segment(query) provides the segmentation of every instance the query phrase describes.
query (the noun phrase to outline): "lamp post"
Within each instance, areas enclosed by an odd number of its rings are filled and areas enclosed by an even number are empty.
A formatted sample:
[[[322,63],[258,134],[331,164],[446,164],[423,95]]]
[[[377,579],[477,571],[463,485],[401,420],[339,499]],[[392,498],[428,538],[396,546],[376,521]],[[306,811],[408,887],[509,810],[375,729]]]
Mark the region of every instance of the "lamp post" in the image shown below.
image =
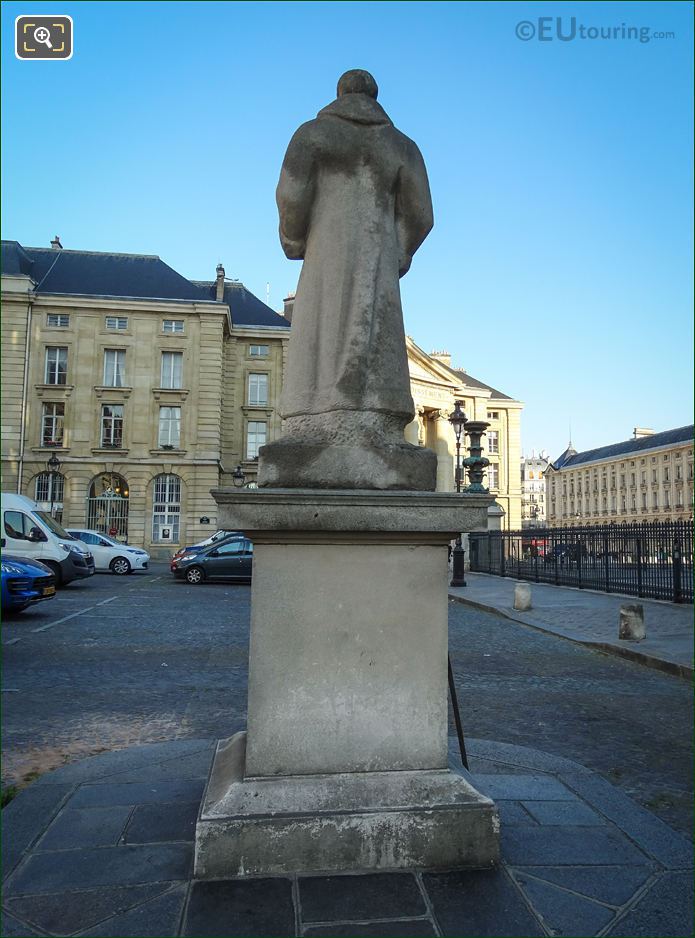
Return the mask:
[[[240,488],[244,486],[245,481],[246,477],[241,465],[239,463],[232,474],[232,479],[234,487]]]
[[[458,400],[454,402],[454,410],[448,419],[454,430],[456,441],[456,466],[455,481],[457,494],[461,492],[461,471],[460,454],[461,442],[467,418],[463,410],[463,402]]]
[[[462,481],[461,476],[461,461],[460,457],[461,441],[467,421],[467,418],[463,410],[463,402],[458,400],[454,402],[454,410],[448,419],[454,430],[456,441],[456,463],[455,478],[456,492],[460,494]],[[449,586],[456,587],[465,587],[465,552],[462,546],[462,541],[460,531],[457,535],[453,551],[452,578]]]
[[[55,478],[56,480],[56,475],[61,465],[60,461],[54,452],[47,462],[47,467],[50,473],[50,514],[52,518],[54,514]]]

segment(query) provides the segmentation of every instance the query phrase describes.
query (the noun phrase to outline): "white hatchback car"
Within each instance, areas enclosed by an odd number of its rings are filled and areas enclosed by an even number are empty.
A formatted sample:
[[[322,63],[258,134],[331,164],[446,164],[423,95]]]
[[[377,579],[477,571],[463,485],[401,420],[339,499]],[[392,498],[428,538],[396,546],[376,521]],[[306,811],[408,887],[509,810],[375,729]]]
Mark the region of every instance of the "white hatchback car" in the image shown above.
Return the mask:
[[[146,551],[121,543],[110,537],[95,530],[66,528],[67,532],[74,537],[88,544],[94,556],[96,571],[110,571],[118,575],[124,575],[136,570],[147,570],[150,558]]]

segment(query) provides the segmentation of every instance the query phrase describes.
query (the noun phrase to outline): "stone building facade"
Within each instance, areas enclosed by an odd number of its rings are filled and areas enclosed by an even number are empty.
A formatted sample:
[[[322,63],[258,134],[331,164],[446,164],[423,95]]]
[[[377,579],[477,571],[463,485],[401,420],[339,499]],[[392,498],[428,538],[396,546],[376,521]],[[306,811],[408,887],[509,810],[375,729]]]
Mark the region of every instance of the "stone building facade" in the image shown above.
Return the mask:
[[[546,521],[545,472],[549,464],[546,452],[542,451],[537,456],[534,451],[530,456],[521,458],[521,528],[545,526]]]
[[[520,418],[523,404],[468,374],[465,370],[451,367],[451,356],[446,352],[425,353],[408,336],[406,340],[412,392],[416,410],[416,419],[406,427],[405,435],[409,442],[426,446],[434,450],[438,455],[437,491],[454,491],[455,485],[456,439],[449,419],[457,399],[463,401],[465,413],[469,419],[483,420],[491,424],[483,438],[485,456],[490,460],[485,483],[504,512],[502,526],[506,529],[515,529],[521,526],[521,479],[520,466],[521,444]],[[469,455],[462,444],[461,458]]]
[[[216,529],[216,505],[209,490],[232,483],[232,472],[241,466],[247,485],[255,485],[258,448],[282,432],[278,408],[292,314],[292,298],[286,300],[284,314],[274,312],[218,266],[214,281],[187,280],[155,256],[63,250],[57,237],[50,248],[25,248],[15,241],[2,242],[2,466],[4,491],[20,491],[39,502],[67,526],[95,528],[143,546],[156,558],[169,556],[175,547],[201,539]],[[488,435],[489,483],[505,513],[505,526],[520,524],[520,403],[450,365],[446,353],[429,356],[408,339],[408,357],[417,416],[405,433],[410,441],[433,448],[439,456],[437,489],[448,492],[454,489],[455,439],[448,417],[457,398],[463,400],[468,417],[491,422]],[[59,459],[59,469],[48,470],[50,457]]]
[[[693,520],[693,424],[659,433],[643,428],[634,428],[633,439],[583,452],[576,452],[571,443],[562,455],[549,465],[545,473],[547,521],[550,527],[575,524],[590,525],[613,523]]]
[[[216,529],[216,505],[209,491],[221,484],[231,484],[233,470],[240,464],[250,485],[256,475],[258,446],[279,433],[278,403],[289,324],[238,283],[228,281],[221,266],[213,282],[192,282],[179,275],[157,257],[21,247],[17,242],[3,242],[2,309],[3,345],[2,459],[3,490],[19,491],[53,509],[64,525],[95,528],[144,546],[155,556],[167,556],[176,545],[197,541]],[[60,470],[48,472],[47,463],[53,455],[60,461]]]

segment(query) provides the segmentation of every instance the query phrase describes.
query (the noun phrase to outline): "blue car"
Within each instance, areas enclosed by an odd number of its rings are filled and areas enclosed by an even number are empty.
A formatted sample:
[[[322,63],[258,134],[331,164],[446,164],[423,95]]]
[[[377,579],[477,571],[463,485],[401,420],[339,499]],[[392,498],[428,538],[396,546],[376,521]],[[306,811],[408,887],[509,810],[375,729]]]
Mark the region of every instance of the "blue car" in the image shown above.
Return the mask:
[[[54,597],[56,593],[55,577],[50,569],[39,561],[7,554],[3,554],[1,562],[1,570],[2,590],[1,607],[3,611],[11,610],[19,611],[36,602]]]

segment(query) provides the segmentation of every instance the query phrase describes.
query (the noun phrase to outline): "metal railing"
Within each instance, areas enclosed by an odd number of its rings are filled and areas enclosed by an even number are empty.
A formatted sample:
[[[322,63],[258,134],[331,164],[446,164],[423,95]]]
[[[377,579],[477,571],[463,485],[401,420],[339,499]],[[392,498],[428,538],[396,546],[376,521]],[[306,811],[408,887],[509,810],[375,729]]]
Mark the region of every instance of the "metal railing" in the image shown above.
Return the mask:
[[[472,572],[483,572],[520,579],[667,600],[679,603],[693,601],[693,521],[663,522],[525,529],[520,531],[476,532],[470,534],[470,568]]]
[[[87,499],[87,527],[101,532],[108,535],[126,541],[128,534],[128,516],[129,502],[128,498],[114,495],[103,495],[103,496]]]

